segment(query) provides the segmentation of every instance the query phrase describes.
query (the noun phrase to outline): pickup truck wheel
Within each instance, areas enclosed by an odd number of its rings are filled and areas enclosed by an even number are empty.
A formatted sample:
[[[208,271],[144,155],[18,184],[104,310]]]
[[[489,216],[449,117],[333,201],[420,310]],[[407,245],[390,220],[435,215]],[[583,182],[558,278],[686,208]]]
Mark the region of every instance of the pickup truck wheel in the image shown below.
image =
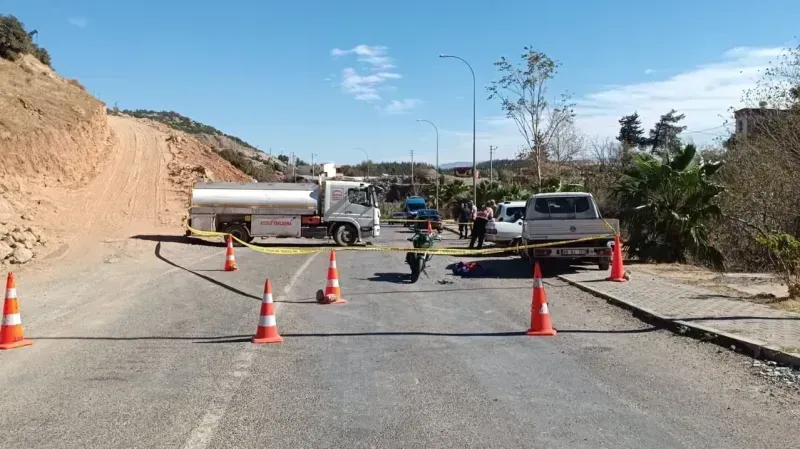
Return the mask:
[[[605,261],[601,261],[598,263],[598,267],[600,271],[605,271],[609,270],[610,266],[610,262],[607,260],[603,260]]]
[[[231,224],[226,227],[223,232],[227,234],[230,234],[241,241],[250,242],[251,238],[248,231],[244,226],[237,224]],[[235,239],[233,241],[233,245],[239,247],[244,246]]]
[[[354,226],[347,224],[342,224],[337,226],[334,230],[333,235],[334,240],[338,246],[344,246],[342,247],[350,246],[354,245],[358,239],[358,233]]]

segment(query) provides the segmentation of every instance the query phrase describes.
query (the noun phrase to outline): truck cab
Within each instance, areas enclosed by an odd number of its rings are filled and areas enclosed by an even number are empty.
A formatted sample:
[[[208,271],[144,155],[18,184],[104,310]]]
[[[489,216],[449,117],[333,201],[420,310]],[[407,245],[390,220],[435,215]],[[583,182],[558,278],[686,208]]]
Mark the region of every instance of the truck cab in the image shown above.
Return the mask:
[[[412,196],[407,198],[404,210],[406,214],[407,219],[412,220],[416,220],[418,212],[427,209],[427,205],[425,199],[419,196]],[[406,223],[406,226],[413,226],[413,222],[409,223]]]
[[[377,200],[377,194],[374,186],[366,183],[349,181],[326,181],[322,202],[323,216],[324,221],[331,224],[329,233],[338,244],[352,244],[360,240],[364,237],[378,237],[380,233],[380,211]]]

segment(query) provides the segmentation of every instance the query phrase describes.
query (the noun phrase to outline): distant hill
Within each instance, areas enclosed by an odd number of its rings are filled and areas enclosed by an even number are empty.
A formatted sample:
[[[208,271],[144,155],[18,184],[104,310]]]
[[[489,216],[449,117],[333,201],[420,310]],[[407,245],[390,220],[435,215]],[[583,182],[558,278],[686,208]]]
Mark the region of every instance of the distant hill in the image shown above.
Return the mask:
[[[524,166],[524,162],[517,159],[496,159],[491,162],[492,169],[507,169],[516,170]],[[468,162],[452,162],[444,164],[440,164],[440,170],[450,170],[457,167],[472,167],[472,161]],[[490,161],[479,161],[477,164],[478,170],[489,170],[490,165]]]
[[[259,150],[249,143],[235,136],[226,134],[212,126],[201,123],[174,111],[134,110],[121,110],[114,108],[107,112],[112,115],[127,115],[138,118],[150,119],[164,124],[174,129],[195,135],[199,140],[209,145],[225,159],[248,175],[259,181],[266,182],[273,182],[280,179],[280,172],[286,172],[287,164]]]
[[[441,164],[439,165],[440,169],[452,169],[458,167],[469,167],[473,166],[471,161],[468,162],[453,162]]]

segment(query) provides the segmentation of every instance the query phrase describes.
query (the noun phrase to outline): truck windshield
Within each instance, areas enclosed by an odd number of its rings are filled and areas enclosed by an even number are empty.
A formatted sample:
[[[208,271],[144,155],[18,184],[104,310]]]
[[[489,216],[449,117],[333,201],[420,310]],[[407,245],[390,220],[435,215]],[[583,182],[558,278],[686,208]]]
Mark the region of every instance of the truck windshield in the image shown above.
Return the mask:
[[[416,211],[421,210],[426,208],[426,204],[422,201],[411,201],[407,202],[406,207],[407,211]]]
[[[534,220],[553,220],[576,219],[596,219],[600,218],[590,198],[591,197],[547,197],[545,198],[537,198],[533,205],[533,211],[529,210],[527,216]]]

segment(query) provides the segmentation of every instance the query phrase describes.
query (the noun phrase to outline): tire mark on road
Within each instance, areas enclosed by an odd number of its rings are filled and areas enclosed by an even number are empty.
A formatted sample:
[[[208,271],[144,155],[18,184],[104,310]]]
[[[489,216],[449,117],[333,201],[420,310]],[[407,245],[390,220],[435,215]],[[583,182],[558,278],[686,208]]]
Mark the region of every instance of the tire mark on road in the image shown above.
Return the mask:
[[[220,422],[224,416],[229,404],[242,382],[249,375],[249,371],[256,354],[257,346],[247,342],[247,347],[237,354],[234,369],[223,377],[201,421],[193,430],[183,447],[185,449],[204,449],[208,447]],[[294,285],[302,274],[319,253],[310,255],[298,269],[284,288],[275,305],[276,309],[281,306],[279,300],[284,300],[290,293]]]

